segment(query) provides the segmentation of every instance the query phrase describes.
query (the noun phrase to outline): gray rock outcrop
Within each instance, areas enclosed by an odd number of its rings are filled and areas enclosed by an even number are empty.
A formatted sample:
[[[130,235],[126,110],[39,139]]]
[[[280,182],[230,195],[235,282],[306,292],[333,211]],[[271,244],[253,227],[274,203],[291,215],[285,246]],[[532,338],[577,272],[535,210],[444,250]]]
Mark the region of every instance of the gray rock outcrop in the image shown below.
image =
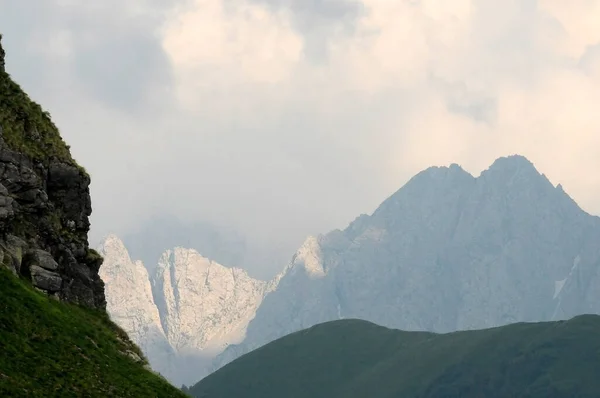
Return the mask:
[[[60,299],[95,308],[105,308],[104,285],[98,274],[102,259],[97,252],[89,248],[87,236],[90,227],[91,201],[89,191],[90,177],[71,157],[68,146],[63,142],[58,130],[46,112],[29,98],[4,70],[4,52],[0,44],[0,249],[2,264],[13,272],[29,278],[36,287]]]

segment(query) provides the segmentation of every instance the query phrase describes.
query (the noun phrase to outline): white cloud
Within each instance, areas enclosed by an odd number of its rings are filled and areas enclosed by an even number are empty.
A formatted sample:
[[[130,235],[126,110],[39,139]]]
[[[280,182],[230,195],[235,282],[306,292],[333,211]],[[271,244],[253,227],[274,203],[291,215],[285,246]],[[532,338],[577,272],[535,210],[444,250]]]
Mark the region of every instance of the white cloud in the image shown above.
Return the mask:
[[[274,13],[264,5],[242,1],[234,7],[228,7],[222,2],[217,1],[197,0],[190,8],[186,8],[166,24],[163,45],[169,55],[176,72],[180,97],[184,105],[192,101],[192,105],[199,105],[194,100],[194,93],[198,92],[205,93],[237,86],[247,86],[254,83],[274,85],[291,78],[291,73],[294,66],[300,59],[302,51],[302,42],[298,34],[292,31],[288,17],[282,12]],[[222,99],[229,104],[238,103],[238,98],[224,97]]]
[[[222,79],[211,80],[212,75],[190,73],[179,82],[182,90],[193,90],[198,108],[211,96],[225,99],[217,113],[219,118],[241,118],[251,128],[269,128],[271,110],[281,115],[298,108],[325,130],[319,132],[335,140],[351,140],[360,143],[358,155],[378,163],[377,172],[387,174],[386,186],[391,191],[412,174],[432,164],[460,163],[477,174],[499,156],[514,153],[525,154],[556,182],[562,182],[583,206],[599,213],[600,181],[591,172],[600,156],[600,122],[595,115],[599,100],[598,55],[591,54],[590,47],[600,42],[600,27],[594,16],[600,15],[600,1],[477,1],[400,1],[364,0],[366,14],[357,20],[354,35],[339,36],[330,42],[328,63],[315,65],[302,55],[301,32],[294,31],[290,13],[268,14],[272,11],[259,4],[246,2],[235,11],[225,13],[218,2],[197,1],[195,9],[184,14],[177,29],[167,30],[165,38],[166,48],[177,66],[185,55],[186,63],[180,70],[195,70],[211,62],[215,71],[223,71]],[[249,119],[233,104],[248,104]],[[373,109],[380,101],[388,101],[385,109]],[[192,39],[185,47],[168,44]],[[316,146],[307,153],[327,150]],[[272,92],[273,82],[278,84],[278,94]],[[365,121],[352,126],[347,120]],[[309,140],[328,140],[307,135]],[[201,25],[206,33],[197,30]]]

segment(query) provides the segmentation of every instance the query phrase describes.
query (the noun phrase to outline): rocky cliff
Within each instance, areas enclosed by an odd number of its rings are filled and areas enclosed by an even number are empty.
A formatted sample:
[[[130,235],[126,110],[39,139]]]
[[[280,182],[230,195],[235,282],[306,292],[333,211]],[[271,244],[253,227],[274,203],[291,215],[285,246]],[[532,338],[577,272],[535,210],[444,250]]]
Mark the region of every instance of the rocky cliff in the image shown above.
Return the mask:
[[[112,320],[122,327],[140,347],[147,357],[152,367],[176,385],[193,383],[206,373],[206,368],[214,357],[230,344],[240,343],[244,338],[246,328],[271,285],[265,282],[251,278],[241,269],[225,267],[201,255],[197,251],[180,247],[165,251],[156,265],[149,267],[155,271],[151,275],[141,261],[133,261],[122,241],[114,235],[108,235],[98,249],[105,259],[100,274],[106,284],[107,310]]]
[[[584,313],[600,314],[600,219],[583,212],[560,186],[555,186],[526,159],[519,155],[499,159],[477,178],[457,166],[430,168],[417,175],[387,200],[371,215],[361,215],[343,231],[337,230],[322,236],[308,239],[285,270],[275,291],[266,296],[247,329],[246,338],[242,344],[229,346],[214,362],[215,369],[247,352],[285,335],[322,322],[345,318],[359,318],[392,328],[441,332],[492,327],[520,321],[542,321],[566,319]]]
[[[107,303],[107,311],[114,322],[126,331],[128,335],[140,348],[156,371],[172,379],[172,375],[177,374],[174,364],[176,360],[176,353],[169,343],[161,325],[160,315],[154,301],[147,271],[141,261],[132,261],[123,243],[116,236],[112,235],[107,237],[99,247],[99,251],[105,259],[100,271],[100,275],[105,284]]]
[[[105,308],[104,285],[98,274],[102,259],[97,252],[89,248],[87,236],[90,225],[91,203],[89,191],[90,177],[72,158],[69,148],[62,139],[57,128],[52,122],[49,114],[29,98],[4,69],[4,52],[0,43],[0,259],[3,265],[15,273],[31,280],[34,286],[54,297],[94,308]]]

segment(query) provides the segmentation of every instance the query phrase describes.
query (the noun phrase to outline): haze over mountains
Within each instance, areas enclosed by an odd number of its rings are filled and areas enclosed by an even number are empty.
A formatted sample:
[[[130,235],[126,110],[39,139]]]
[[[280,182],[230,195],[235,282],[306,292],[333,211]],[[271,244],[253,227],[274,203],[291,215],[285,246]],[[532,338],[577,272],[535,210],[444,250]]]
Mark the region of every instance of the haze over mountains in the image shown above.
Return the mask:
[[[136,230],[121,237],[131,257],[142,261],[151,274],[163,253],[167,250],[177,247],[193,248],[201,253],[205,257],[230,267],[242,268],[255,277],[268,279],[281,270],[281,264],[285,264],[289,260],[290,252],[294,251],[301,242],[294,243],[289,241],[285,244],[271,242],[267,245],[262,243],[258,240],[247,237],[232,229],[207,222],[192,222],[179,219],[173,216],[160,215],[152,218],[138,226]]]
[[[181,341],[190,341],[194,328],[202,336],[233,335],[237,338],[197,337],[188,346],[204,349],[214,340],[209,357],[228,345],[211,366],[211,371],[250,351],[285,335],[323,322],[346,318],[363,319],[386,327],[439,332],[492,327],[520,321],[538,321],[566,319],[582,313],[600,313],[600,220],[582,211],[560,186],[554,186],[523,156],[512,156],[499,159],[476,179],[457,165],[430,168],[418,174],[388,199],[371,215],[361,215],[345,229],[307,239],[281,274],[269,284],[244,278],[232,283],[232,271],[210,272],[215,287],[230,283],[229,300],[217,299],[204,304],[204,290],[206,273],[190,270],[211,268],[183,260],[171,262],[164,255],[162,268],[186,276],[173,279],[181,297],[192,295],[197,301],[189,300],[187,306],[153,304],[158,312],[163,332],[170,330],[170,347],[186,347],[175,337],[182,329],[169,323],[190,325],[190,334]],[[111,314],[130,314],[129,304],[120,300],[122,288],[107,280],[108,309]],[[169,297],[165,272],[153,280],[154,297]],[[149,317],[140,308],[138,330],[145,323],[158,325],[155,314]],[[142,267],[126,261],[126,256],[121,255],[121,263],[141,270],[131,283],[144,279]],[[105,273],[114,255],[105,247]],[[189,252],[180,248],[180,259],[189,258]],[[198,367],[196,380],[204,376],[206,371]],[[237,317],[229,316],[242,308],[245,315]],[[218,319],[210,318],[211,312],[225,314]],[[124,326],[137,339],[146,338]],[[162,364],[149,353],[150,363]],[[111,307],[112,295],[119,304]]]

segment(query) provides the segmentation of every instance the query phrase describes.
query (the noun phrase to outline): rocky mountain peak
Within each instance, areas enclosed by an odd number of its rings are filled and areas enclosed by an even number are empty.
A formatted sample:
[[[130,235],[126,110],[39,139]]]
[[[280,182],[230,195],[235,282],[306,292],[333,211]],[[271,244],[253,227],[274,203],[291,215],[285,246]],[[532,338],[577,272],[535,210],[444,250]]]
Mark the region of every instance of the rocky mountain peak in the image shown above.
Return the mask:
[[[441,215],[441,209],[460,207],[466,195],[472,190],[476,183],[476,178],[454,163],[449,167],[431,167],[419,173],[412,178],[403,186],[388,198],[377,208],[368,221],[364,218],[361,223],[361,233],[369,231],[369,235],[374,238],[390,233],[399,232],[407,226],[422,223],[429,225],[435,230]],[[357,235],[358,230],[353,235]]]
[[[215,359],[213,369],[284,335],[327,321],[344,318],[364,319],[391,328],[448,332],[463,329],[479,329],[523,321],[538,321],[562,319],[589,312],[600,313],[600,268],[600,220],[585,213],[561,189],[557,189],[523,156],[512,156],[499,159],[476,179],[457,165],[430,168],[418,174],[389,198],[371,215],[361,215],[343,231],[336,231],[308,241],[295,256],[292,263],[326,271],[321,278],[308,278],[306,272],[286,272],[272,293],[268,294],[247,329],[247,337],[242,344],[230,347]]]
[[[488,170],[493,171],[500,172],[500,171],[509,173],[521,170],[521,171],[526,170],[532,172],[539,173],[533,163],[529,159],[522,155],[514,154],[496,159],[488,169]]]
[[[506,214],[518,214],[522,217],[530,217],[532,213],[541,214],[551,212],[566,213],[581,216],[583,211],[577,204],[564,190],[560,183],[555,187],[549,179],[537,169],[531,161],[521,155],[513,155],[498,159],[477,178],[477,183],[470,200],[470,205],[475,206],[475,202],[493,204],[498,210]]]
[[[320,243],[318,238],[314,236],[309,236],[295,254],[290,264],[290,268],[294,270],[301,269],[310,277],[321,277],[325,275],[325,271],[323,268]]]
[[[413,177],[402,187],[382,203],[379,208],[375,211],[374,216],[380,213],[392,213],[397,212],[399,207],[410,206],[419,206],[423,205],[423,199],[427,202],[435,201],[441,196],[453,191],[464,190],[465,186],[469,186],[475,181],[474,177],[457,164],[453,164],[449,167],[430,167],[420,172]]]
[[[129,253],[125,246],[123,242],[119,237],[114,234],[109,234],[105,236],[98,248],[98,251],[105,252],[110,252],[119,257],[130,259],[129,257]]]
[[[105,258],[105,264],[101,269],[101,275],[106,283],[107,309],[111,318],[127,332],[147,356],[152,367],[177,385],[194,383],[211,359],[229,345],[239,343],[245,336],[246,327],[254,315],[265,294],[275,287],[265,282],[251,278],[243,269],[226,267],[200,254],[197,250],[180,247],[165,250],[157,264],[149,267],[138,260],[133,261],[126,247],[119,237],[111,233],[100,245],[99,250]],[[148,268],[154,270],[150,275]]]
[[[498,158],[490,167],[481,173],[480,179],[487,182],[491,185],[495,185],[499,189],[534,189],[538,190],[543,189],[552,189],[554,188],[546,176],[540,173],[531,161],[525,157],[520,155],[512,155],[510,156]]]
[[[462,168],[459,164],[454,163],[449,166],[432,166],[418,173],[413,177],[409,181],[406,185],[401,188],[398,192],[402,190],[414,187],[418,187],[422,188],[433,183],[454,182],[458,182],[466,180],[472,180],[473,176]]]

